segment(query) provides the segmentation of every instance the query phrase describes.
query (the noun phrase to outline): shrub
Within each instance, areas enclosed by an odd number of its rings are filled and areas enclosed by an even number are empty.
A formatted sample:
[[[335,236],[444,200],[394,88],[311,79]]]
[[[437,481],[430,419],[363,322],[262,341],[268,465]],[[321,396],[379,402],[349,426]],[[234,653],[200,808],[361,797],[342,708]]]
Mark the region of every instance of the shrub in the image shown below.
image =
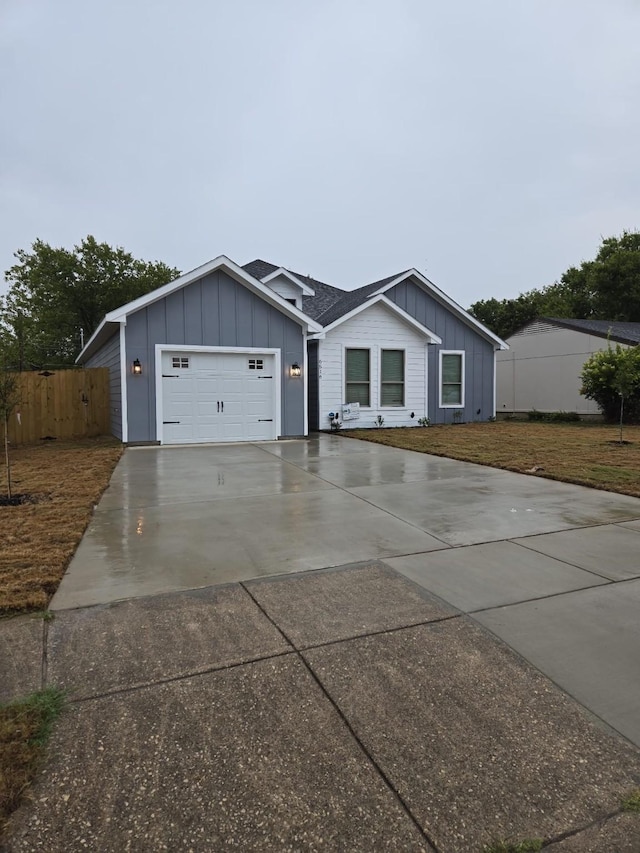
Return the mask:
[[[580,422],[580,415],[576,412],[557,411],[555,412],[541,412],[535,409],[528,412],[528,418],[530,421],[545,422]]]
[[[610,422],[620,421],[621,409],[623,407],[623,421],[628,422],[636,422],[640,420],[640,347],[624,349],[617,343],[614,350],[610,344],[607,349],[593,354],[584,365],[581,376],[582,383],[581,394],[587,398],[595,401],[600,408],[605,419]]]

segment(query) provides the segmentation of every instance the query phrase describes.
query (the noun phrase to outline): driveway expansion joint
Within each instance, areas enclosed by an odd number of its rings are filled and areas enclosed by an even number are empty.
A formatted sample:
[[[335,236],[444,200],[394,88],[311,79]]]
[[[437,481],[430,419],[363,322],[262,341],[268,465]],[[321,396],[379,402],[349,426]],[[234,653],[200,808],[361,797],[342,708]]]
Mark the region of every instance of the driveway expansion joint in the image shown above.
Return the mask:
[[[80,704],[113,696],[126,695],[162,685],[170,684],[196,678],[213,673],[237,669],[257,663],[294,655],[297,651],[293,646],[291,649],[262,656],[253,657],[246,660],[228,664],[222,664],[194,670],[174,676],[117,688],[90,695],[73,698],[72,696],[68,697],[69,704]]]
[[[240,583],[264,615],[282,635],[286,642],[293,646],[295,654],[327,700],[331,705],[362,753],[371,764],[379,776],[423,838],[432,849],[433,853],[441,853],[440,849],[415,816],[404,799],[380,765],[371,754],[352,726],[348,719],[326,688],[305,657],[304,652],[298,649],[284,630],[272,619],[270,615],[254,597],[244,583]],[[388,633],[384,631],[373,633]]]

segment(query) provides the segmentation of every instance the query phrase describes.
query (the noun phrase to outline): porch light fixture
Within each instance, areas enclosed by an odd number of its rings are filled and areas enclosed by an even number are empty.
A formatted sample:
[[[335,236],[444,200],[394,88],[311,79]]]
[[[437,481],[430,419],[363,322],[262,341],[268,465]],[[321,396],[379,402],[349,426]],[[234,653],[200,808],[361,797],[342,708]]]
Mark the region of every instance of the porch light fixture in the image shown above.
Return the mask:
[[[290,376],[293,377],[300,377],[301,375],[301,369],[300,365],[296,362],[295,362],[291,365],[290,372]]]
[[[132,366],[132,371],[133,375],[141,375],[142,373],[142,366],[138,358],[137,358],[133,361]]]

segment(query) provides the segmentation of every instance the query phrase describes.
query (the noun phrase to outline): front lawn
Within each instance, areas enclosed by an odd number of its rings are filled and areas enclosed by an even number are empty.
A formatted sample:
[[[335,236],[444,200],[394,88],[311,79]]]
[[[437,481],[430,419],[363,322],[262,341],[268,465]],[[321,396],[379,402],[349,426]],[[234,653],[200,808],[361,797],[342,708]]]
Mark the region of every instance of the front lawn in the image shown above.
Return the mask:
[[[16,448],[11,451],[13,493],[28,494],[33,501],[14,506],[0,506],[0,615],[20,611],[45,609],[56,589],[87,525],[94,507],[108,483],[114,468],[122,453],[122,445],[113,438],[99,438],[67,442],[54,442]],[[0,468],[0,496],[6,495],[6,481],[4,471]]]
[[[409,428],[352,430],[344,430],[339,434],[393,446],[543,477],[640,497],[640,426],[624,426],[623,445],[618,443],[619,431],[615,426],[588,423],[560,424],[519,421],[500,421],[496,422]]]

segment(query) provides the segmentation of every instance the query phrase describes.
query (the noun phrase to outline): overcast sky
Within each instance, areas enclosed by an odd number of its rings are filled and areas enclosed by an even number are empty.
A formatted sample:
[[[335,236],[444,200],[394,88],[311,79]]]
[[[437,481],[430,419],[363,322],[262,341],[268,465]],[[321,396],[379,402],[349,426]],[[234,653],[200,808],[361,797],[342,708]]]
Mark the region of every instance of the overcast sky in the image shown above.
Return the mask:
[[[348,289],[413,265],[465,307],[478,299],[507,297],[554,282],[568,266],[594,256],[601,237],[640,227],[640,0],[166,0],[0,0],[0,270],[8,269],[18,248],[28,248],[36,238],[70,248],[88,234],[148,260],[161,260],[186,271],[222,253],[241,263],[260,257]]]

